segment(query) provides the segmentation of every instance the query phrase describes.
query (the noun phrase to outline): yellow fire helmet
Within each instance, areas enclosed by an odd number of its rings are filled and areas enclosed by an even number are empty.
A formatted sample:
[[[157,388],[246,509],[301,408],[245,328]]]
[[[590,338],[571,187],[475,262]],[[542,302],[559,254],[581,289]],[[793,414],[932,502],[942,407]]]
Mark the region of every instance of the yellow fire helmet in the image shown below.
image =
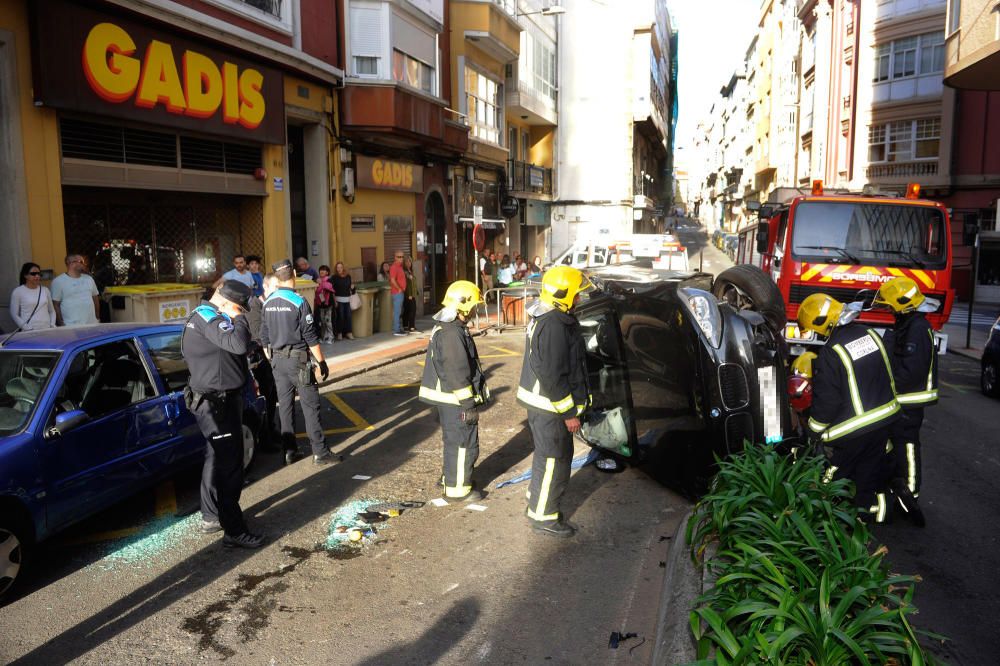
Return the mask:
[[[907,277],[895,277],[882,285],[874,299],[874,305],[887,307],[897,314],[903,314],[915,311],[924,303],[925,297],[914,280]]]
[[[844,309],[844,305],[826,294],[817,293],[807,297],[800,305],[797,318],[801,330],[811,330],[827,338],[833,329],[839,322],[840,316]]]
[[[449,286],[443,299],[442,305],[447,308],[452,308],[464,316],[466,316],[479,304],[483,302],[479,287],[470,281],[462,280],[458,280]]]
[[[573,306],[577,295],[593,288],[593,284],[589,280],[579,269],[570,266],[560,265],[547,270],[543,275],[540,296],[540,301],[567,313]]]
[[[793,361],[792,366],[792,370],[793,374],[804,378],[811,379],[813,375],[813,361],[817,358],[817,354],[808,350],[802,354]]]

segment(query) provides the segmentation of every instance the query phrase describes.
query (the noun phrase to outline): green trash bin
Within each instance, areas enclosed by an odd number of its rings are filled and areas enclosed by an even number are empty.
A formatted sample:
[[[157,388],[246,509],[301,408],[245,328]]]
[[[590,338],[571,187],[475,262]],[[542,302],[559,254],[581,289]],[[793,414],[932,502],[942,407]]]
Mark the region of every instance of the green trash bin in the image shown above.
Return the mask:
[[[352,333],[357,338],[372,336],[373,330],[375,297],[378,291],[378,283],[359,283],[356,287],[356,291],[361,301],[361,307],[352,311]]]
[[[393,313],[391,297],[391,285],[387,282],[380,282],[378,314],[377,315],[376,324],[378,332],[393,332]]]

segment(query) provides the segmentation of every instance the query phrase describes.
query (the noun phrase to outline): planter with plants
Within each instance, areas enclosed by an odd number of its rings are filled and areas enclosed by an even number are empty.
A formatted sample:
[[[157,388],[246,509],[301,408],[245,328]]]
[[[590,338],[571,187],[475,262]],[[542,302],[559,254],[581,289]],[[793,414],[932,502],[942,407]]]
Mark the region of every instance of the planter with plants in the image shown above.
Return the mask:
[[[871,534],[851,504],[852,484],[845,480],[824,482],[825,462],[820,456],[794,459],[766,446],[748,445],[743,453],[721,461],[709,493],[699,502],[687,525],[686,537],[696,563],[703,563],[711,583],[690,613],[690,627],[697,645],[698,664],[799,664],[820,666],[846,664],[933,664],[922,648],[907,617],[917,611],[911,602],[917,577],[889,574],[884,546],[872,550]],[[938,640],[943,637],[919,631]]]

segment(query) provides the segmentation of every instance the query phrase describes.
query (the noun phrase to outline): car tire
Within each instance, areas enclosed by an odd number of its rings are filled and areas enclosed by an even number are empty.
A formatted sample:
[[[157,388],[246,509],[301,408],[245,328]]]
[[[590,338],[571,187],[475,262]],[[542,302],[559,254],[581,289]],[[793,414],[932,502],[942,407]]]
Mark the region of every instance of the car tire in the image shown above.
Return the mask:
[[[983,360],[981,372],[981,390],[984,395],[991,397],[1000,397],[1000,368],[995,360]]]
[[[8,514],[0,519],[0,606],[11,597],[26,576],[26,570],[30,560],[32,540],[30,536],[31,532],[17,516],[15,512],[9,511],[9,507],[2,506],[0,512]]]
[[[727,303],[737,310],[751,309],[762,315],[774,331],[780,335],[787,320],[784,300],[779,289],[769,276],[756,266],[748,265],[737,265],[725,270],[716,277],[711,291],[720,302]]]
[[[259,440],[259,428],[255,426],[256,418],[245,416],[242,426],[243,440],[243,465],[244,471],[250,468],[254,460]]]

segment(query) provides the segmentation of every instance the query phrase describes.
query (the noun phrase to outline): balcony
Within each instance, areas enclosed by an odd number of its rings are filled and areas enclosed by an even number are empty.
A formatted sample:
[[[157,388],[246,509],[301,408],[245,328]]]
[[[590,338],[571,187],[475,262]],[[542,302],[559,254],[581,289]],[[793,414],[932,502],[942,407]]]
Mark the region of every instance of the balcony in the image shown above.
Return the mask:
[[[519,117],[529,125],[540,126],[554,126],[558,124],[558,115],[554,100],[540,92],[518,77],[518,66],[513,64],[514,76],[506,78],[505,82],[507,114],[511,117]]]
[[[434,153],[457,155],[464,153],[469,147],[468,127],[460,123],[446,119],[445,101],[404,87],[398,84],[385,82],[365,83],[351,79],[340,95],[342,107],[342,126],[345,133],[353,138],[374,140],[382,144],[388,143],[400,148],[422,148]]]
[[[865,177],[870,180],[877,179],[884,179],[907,178],[915,176],[932,176],[938,174],[938,163],[935,161],[907,162],[871,165],[865,169]]]
[[[520,48],[520,29],[510,9],[514,4],[478,2],[463,0],[452,0],[451,5],[451,30],[464,36],[466,41],[500,63],[508,63],[517,60]]]
[[[508,189],[513,193],[527,193],[552,196],[552,169],[516,160],[508,160],[507,164],[508,180]]]

